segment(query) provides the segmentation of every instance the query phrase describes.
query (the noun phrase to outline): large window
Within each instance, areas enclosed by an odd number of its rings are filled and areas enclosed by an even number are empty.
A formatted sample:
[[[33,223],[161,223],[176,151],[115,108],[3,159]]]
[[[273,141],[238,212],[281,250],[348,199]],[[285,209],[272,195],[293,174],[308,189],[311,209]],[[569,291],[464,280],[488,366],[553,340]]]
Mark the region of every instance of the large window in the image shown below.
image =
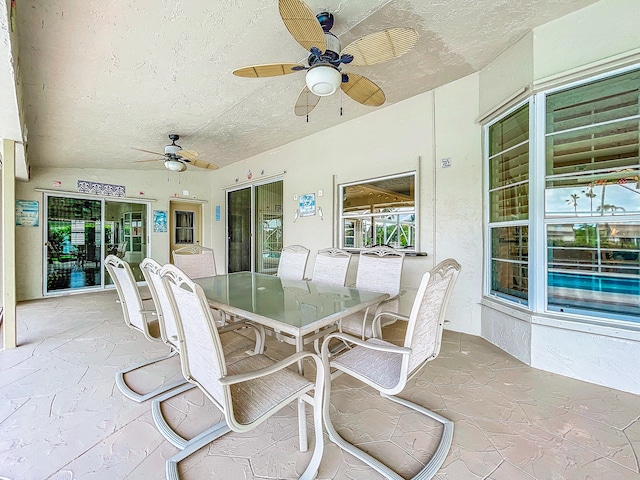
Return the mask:
[[[531,108],[528,104],[487,126],[486,161],[488,172],[488,268],[491,273],[487,293],[506,299],[542,306],[549,311],[586,315],[617,320],[640,321],[640,165],[639,154],[640,132],[640,70],[634,69],[565,88],[537,94]],[[528,288],[527,274],[534,266],[546,269],[535,276],[535,287]],[[528,156],[528,144],[540,146],[535,155]],[[539,123],[533,123],[526,111],[533,108]],[[528,171],[534,172],[527,186]],[[517,137],[516,131],[526,138]]]
[[[371,247],[375,245],[386,245],[396,248],[404,248],[416,251],[416,222],[415,173],[402,174],[353,183],[340,185],[341,213],[340,248],[360,248]]]

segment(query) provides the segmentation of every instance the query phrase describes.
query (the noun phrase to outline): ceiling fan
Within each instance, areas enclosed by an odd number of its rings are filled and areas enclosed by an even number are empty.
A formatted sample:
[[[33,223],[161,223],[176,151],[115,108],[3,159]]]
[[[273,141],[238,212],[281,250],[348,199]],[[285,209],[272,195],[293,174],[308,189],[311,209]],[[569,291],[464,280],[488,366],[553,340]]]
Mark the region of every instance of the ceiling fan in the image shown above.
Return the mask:
[[[335,20],[331,13],[323,12],[316,15],[302,0],[279,0],[279,11],[282,19],[289,32],[299,44],[309,52],[306,65],[298,63],[281,63],[250,66],[233,70],[234,75],[247,78],[258,78],[278,76],[306,70],[306,85],[298,96],[294,110],[296,115],[303,116],[308,115],[318,103],[321,97],[331,95],[339,88],[356,102],[369,106],[381,106],[386,100],[384,93],[374,82],[363,76],[355,73],[342,71],[341,64],[350,64],[354,66],[368,66],[384,62],[408,52],[418,41],[418,33],[412,28],[391,28],[365,36],[354,41],[341,50],[340,40],[330,31]]]
[[[133,148],[136,150],[164,157],[164,164],[165,168],[172,171],[181,172],[185,171],[189,165],[201,168],[214,170],[219,169],[217,165],[204,161],[199,159],[199,153],[192,150],[183,150],[181,146],[177,145],[176,141],[180,139],[178,134],[169,134],[169,139],[173,142],[165,147],[164,154],[143,149]],[[141,163],[161,160],[160,159],[139,160],[134,163]]]

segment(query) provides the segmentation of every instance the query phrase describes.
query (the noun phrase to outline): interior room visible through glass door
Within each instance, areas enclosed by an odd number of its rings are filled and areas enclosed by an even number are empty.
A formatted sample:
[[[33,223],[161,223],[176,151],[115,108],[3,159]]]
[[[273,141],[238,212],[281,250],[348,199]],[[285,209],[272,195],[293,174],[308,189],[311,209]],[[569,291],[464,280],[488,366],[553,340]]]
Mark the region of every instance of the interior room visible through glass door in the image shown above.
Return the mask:
[[[105,200],[105,206],[104,235],[105,255],[112,254],[128,262],[137,281],[144,281],[139,265],[147,255],[147,204],[142,204]],[[105,270],[105,285],[114,283]]]
[[[68,290],[101,288],[101,244],[102,240],[101,227],[101,201],[88,199],[52,196],[46,198],[47,208],[46,275],[45,293],[59,292]]]

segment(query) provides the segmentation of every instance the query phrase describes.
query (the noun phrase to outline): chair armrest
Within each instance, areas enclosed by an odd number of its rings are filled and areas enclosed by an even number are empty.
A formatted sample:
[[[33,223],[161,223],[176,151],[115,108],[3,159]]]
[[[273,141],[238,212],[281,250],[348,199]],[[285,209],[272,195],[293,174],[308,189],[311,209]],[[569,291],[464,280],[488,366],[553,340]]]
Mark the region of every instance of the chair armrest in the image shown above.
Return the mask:
[[[271,366],[249,372],[233,375],[226,376],[219,379],[221,384],[227,386],[266,376],[272,374],[289,366],[307,357],[310,357],[316,361],[316,365],[318,368],[317,375],[323,376],[322,363],[319,357],[315,353],[307,352],[298,352],[282,360],[275,363]]]
[[[363,339],[342,333],[334,333],[325,337],[322,347],[322,355],[323,361],[327,358],[329,353],[328,348],[329,341],[334,338],[366,348],[373,350],[393,353],[397,353],[405,355],[409,354],[412,350],[410,348],[398,346],[391,344],[384,345],[376,344],[362,340]]]
[[[400,320],[407,321],[409,320],[409,316],[395,312],[387,311],[381,311],[376,314],[372,321],[372,331],[375,337],[377,332],[380,328],[380,321],[381,317],[385,316],[394,317]]]
[[[255,327],[254,323],[244,320],[240,320],[235,322],[227,324],[217,329],[220,334],[225,333],[230,331],[234,331],[249,327]]]

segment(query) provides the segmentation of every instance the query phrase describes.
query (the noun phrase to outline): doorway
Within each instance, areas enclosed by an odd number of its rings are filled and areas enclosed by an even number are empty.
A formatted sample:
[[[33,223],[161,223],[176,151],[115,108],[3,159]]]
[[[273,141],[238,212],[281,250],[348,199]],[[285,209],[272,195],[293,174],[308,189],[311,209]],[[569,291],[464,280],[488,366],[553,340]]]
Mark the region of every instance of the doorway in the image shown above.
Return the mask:
[[[46,229],[46,236],[44,256],[44,280],[43,291],[44,295],[69,291],[99,289],[112,282],[101,261],[109,254],[113,254],[129,262],[135,277],[139,281],[144,280],[138,265],[147,254],[147,204],[104,199],[53,195],[45,195]]]
[[[228,240],[227,244],[228,254],[228,272],[251,271],[274,274],[276,273],[282,248],[282,230],[283,180],[279,180],[266,183],[252,185],[227,192],[227,224]]]
[[[170,251],[172,252],[179,248],[193,246],[202,244],[202,203],[188,202],[170,201],[169,227],[170,233]],[[171,262],[173,261],[171,254]]]

